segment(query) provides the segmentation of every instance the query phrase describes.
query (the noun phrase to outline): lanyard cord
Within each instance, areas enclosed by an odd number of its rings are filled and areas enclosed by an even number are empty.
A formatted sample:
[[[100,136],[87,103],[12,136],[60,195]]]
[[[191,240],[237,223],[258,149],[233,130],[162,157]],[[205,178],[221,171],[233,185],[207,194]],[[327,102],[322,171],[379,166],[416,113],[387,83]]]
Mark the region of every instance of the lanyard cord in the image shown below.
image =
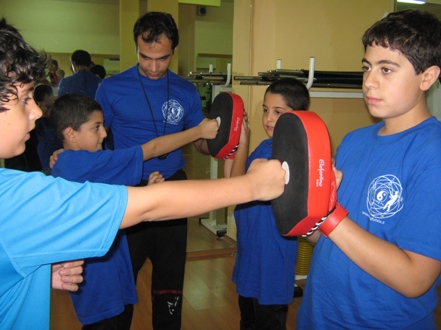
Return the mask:
[[[156,136],[159,137],[159,136],[154,116],[151,105],[150,104],[148,96],[141,78],[141,75],[138,67],[138,70],[137,70],[140,83],[142,87],[147,104],[149,108],[150,113],[152,117],[154,126],[155,128]],[[166,129],[166,125],[168,120],[169,110],[169,103],[170,89],[169,78],[168,69],[167,71],[167,91],[166,116],[164,124],[163,135],[165,135]]]

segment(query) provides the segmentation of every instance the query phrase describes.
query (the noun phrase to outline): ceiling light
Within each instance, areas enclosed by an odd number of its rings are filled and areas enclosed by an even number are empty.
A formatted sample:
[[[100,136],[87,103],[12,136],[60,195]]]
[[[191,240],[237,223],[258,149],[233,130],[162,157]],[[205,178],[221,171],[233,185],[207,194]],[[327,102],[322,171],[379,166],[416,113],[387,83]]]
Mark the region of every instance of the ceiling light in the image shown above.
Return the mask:
[[[398,2],[403,3],[420,4],[418,5],[425,4],[425,1],[415,0],[397,0]]]

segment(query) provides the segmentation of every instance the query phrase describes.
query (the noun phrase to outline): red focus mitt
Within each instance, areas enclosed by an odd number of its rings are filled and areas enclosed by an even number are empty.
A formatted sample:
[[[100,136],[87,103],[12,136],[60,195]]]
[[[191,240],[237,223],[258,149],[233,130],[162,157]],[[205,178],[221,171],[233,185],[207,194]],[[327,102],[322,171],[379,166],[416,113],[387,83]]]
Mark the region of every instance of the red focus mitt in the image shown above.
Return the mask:
[[[244,113],[244,105],[240,96],[229,92],[224,92],[217,95],[213,101],[210,111],[209,118],[212,119],[218,119],[219,125],[218,133],[215,139],[207,140],[208,149],[212,157],[226,159],[233,159],[238,147]]]
[[[289,169],[290,177],[283,194],[271,202],[278,230],[284,236],[297,236],[304,235],[311,231],[322,219],[329,212],[333,178],[330,138],[326,126],[319,116],[313,112],[307,111],[293,111],[284,114],[279,117],[274,130],[273,141],[272,158],[287,163]]]

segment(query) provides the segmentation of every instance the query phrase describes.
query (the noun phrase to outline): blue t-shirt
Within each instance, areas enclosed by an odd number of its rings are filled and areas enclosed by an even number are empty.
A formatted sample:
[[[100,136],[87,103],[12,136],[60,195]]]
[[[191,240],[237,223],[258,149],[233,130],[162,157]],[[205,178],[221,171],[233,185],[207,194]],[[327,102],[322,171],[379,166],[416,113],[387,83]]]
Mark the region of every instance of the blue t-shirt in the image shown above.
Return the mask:
[[[233,281],[236,285],[238,294],[245,297],[258,299],[260,305],[283,305],[291,303],[293,298],[295,275],[295,267],[298,244],[297,239],[293,237],[283,237],[278,231],[270,202],[261,202],[257,201],[238,205],[234,213],[237,227],[237,250],[236,261],[233,274]],[[272,138],[263,141],[249,157],[247,163],[247,168],[254,159],[259,158],[271,159],[272,143]]]
[[[379,136],[378,132],[384,126],[384,122],[354,131],[344,138],[337,152],[336,165],[343,173],[343,179],[338,192],[339,201],[349,212],[349,217],[360,226],[373,234],[406,250],[441,261],[441,212],[439,206],[441,198],[441,123],[433,117],[416,126],[400,133],[387,136]],[[440,284],[440,277],[429,290],[420,297],[409,299],[374,278],[362,270],[344,255],[340,249],[329,239],[321,237],[314,249],[305,291],[297,316],[297,329],[435,329],[433,314],[437,303],[436,285]]]
[[[30,173],[0,168],[0,202],[2,206],[0,217],[0,329],[49,329],[49,315],[51,264],[68,260],[73,260],[104,255],[110,247],[118,230],[127,205],[127,189],[123,186],[111,186],[99,184],[80,184],[49,176],[36,172]]]
[[[203,119],[201,108],[201,100],[196,88],[193,84],[170,71],[166,76],[158,80],[152,80],[138,73],[137,65],[121,73],[104,79],[97,90],[96,99],[103,108],[105,127],[111,127],[115,149],[122,149],[143,144],[159,136],[180,132],[198,125]],[[185,163],[182,154],[181,148],[170,153],[166,159],[162,160],[155,158],[147,160],[144,164],[143,179],[147,180],[151,172],[159,170],[166,179],[184,167]]]
[[[49,118],[43,117],[36,121],[36,125],[35,129],[38,139],[37,152],[43,169],[46,173],[50,173],[50,168],[49,164],[50,158],[55,151],[62,148],[63,146],[60,140],[56,136],[51,125],[50,126]]]
[[[127,240],[124,231],[120,230],[109,252],[104,257],[86,259],[84,269],[84,281],[81,285],[79,291],[70,294],[77,316],[82,324],[91,324],[118,315],[124,311],[125,305],[137,303],[136,287],[134,279]],[[83,182],[87,181],[114,184],[137,185],[141,180],[143,156],[141,146],[112,151],[108,150],[100,150],[95,152],[66,150],[58,155],[58,159],[53,168],[52,175],[59,176],[72,181]]]
[[[78,94],[86,96],[93,99],[95,98],[96,91],[101,81],[99,77],[87,70],[79,70],[72,75],[62,79],[60,82],[58,92],[58,98],[66,94]]]

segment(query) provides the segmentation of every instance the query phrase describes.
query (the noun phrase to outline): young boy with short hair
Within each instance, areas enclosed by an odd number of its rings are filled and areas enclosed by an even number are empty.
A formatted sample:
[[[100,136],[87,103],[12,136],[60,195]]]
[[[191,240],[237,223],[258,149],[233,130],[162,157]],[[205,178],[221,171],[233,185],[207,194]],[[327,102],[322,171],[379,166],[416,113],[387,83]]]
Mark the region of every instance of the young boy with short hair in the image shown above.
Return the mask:
[[[130,187],[92,183],[81,184],[47,176],[40,172],[30,173],[7,169],[0,169],[0,260],[0,329],[49,329],[49,312],[51,263],[105,255],[119,230],[143,221],[161,221],[200,214],[223,207],[252,200],[269,200],[277,197],[283,192],[285,172],[278,161],[260,161],[254,163],[245,176],[229,179],[166,182],[145,187]],[[32,97],[35,82],[44,78],[47,61],[45,55],[37,52],[24,41],[17,29],[7,24],[5,19],[0,19],[0,158],[7,158],[23,153],[30,130],[35,129],[35,122],[42,114]],[[66,268],[53,268],[53,284],[61,288],[71,288],[70,282],[63,284]],[[170,198],[171,193],[180,198]]]
[[[428,112],[424,94],[439,77],[441,64],[441,22],[430,13],[410,10],[389,14],[366,31],[362,39],[365,49],[363,64],[363,90],[365,101],[371,115],[384,120],[380,123],[356,130],[345,137],[337,150],[336,167],[343,175],[338,192],[339,215],[331,213],[311,239],[318,240],[314,250],[305,291],[297,316],[297,329],[435,329],[434,312],[437,305],[436,286],[440,283],[441,263],[441,212],[439,206],[441,198],[441,123]],[[350,212],[346,217],[342,209]]]
[[[64,152],[59,153],[52,170],[52,175],[76,182],[85,182],[85,181],[133,186],[139,184],[142,178],[142,169],[143,161],[165,154],[200,138],[211,139],[216,136],[218,128],[216,120],[204,119],[198,126],[178,133],[162,136],[152,140],[140,146],[125,149],[111,150],[102,150],[102,143],[107,134],[103,126],[103,115],[101,106],[94,100],[82,95],[72,94],[67,94],[55,100],[50,120],[56,134],[63,143]],[[79,321],[83,324],[85,329],[93,329],[105,326],[130,330],[131,317],[133,306],[137,301],[135,284],[127,241],[124,231],[120,231],[108,253],[104,257],[85,259],[85,267],[84,282],[80,287],[80,291],[70,294]],[[151,173],[149,183],[163,182],[164,180],[158,171]]]
[[[270,202],[251,202],[237,206],[234,212],[237,228],[237,253],[233,276],[233,281],[236,285],[241,318],[240,323],[240,329],[264,329],[281,330],[286,329],[286,321],[288,313],[288,306],[294,298],[295,267],[298,247],[297,239],[292,237],[283,237],[278,231],[273,211]],[[268,138],[262,141],[254,151],[248,156],[249,134],[246,117],[243,123],[238,150],[233,160],[229,159],[225,160],[224,173],[225,177],[231,177],[243,175],[252,161],[257,158],[271,159],[273,147],[273,135],[276,124],[281,115],[296,110],[308,110],[310,101],[309,93],[305,85],[299,80],[292,78],[283,78],[270,84],[265,91],[262,107],[262,125]]]

